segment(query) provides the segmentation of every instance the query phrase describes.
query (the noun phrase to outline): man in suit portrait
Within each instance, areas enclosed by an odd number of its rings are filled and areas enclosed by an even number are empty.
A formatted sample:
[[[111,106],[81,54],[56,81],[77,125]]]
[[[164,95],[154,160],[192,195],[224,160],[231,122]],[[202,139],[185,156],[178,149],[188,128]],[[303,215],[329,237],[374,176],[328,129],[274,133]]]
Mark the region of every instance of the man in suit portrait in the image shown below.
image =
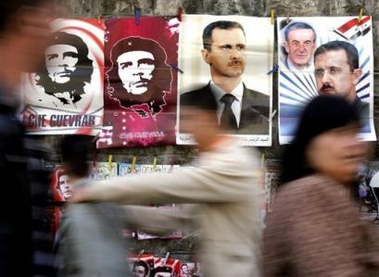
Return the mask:
[[[207,85],[198,89],[184,93],[180,97],[180,105],[187,105],[192,103],[201,102],[205,103],[211,109],[216,109],[216,113],[215,120],[232,134],[250,134],[269,135],[269,120],[270,100],[268,95],[247,88],[241,79],[244,72],[246,64],[246,55],[247,49],[245,32],[243,27],[239,22],[220,20],[211,23],[204,28],[202,37],[203,43],[203,48],[201,51],[203,60],[209,65],[211,78]]]
[[[356,47],[349,42],[336,40],[328,42],[319,46],[314,53],[315,73],[317,87],[319,94],[332,94],[339,95],[355,106],[358,112],[364,120],[369,119],[369,103],[361,100],[357,95],[356,87],[362,75],[362,70],[359,64],[359,53]]]

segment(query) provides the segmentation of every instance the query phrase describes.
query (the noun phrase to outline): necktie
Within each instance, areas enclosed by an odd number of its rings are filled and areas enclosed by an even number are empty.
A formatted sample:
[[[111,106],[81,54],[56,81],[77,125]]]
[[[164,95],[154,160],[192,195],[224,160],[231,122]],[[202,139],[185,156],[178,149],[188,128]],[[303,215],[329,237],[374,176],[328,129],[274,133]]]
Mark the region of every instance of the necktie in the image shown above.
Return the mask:
[[[235,97],[230,94],[226,94],[219,100],[225,104],[223,111],[221,116],[220,125],[227,130],[237,130],[237,122],[234,114],[231,107],[233,102],[235,101]]]

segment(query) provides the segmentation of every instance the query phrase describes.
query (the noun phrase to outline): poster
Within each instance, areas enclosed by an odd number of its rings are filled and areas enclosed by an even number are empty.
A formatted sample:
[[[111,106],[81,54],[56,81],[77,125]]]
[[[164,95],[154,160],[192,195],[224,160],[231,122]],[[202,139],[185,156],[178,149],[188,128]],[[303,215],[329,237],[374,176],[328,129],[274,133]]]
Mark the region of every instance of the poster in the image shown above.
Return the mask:
[[[39,72],[23,74],[20,87],[21,94],[24,108],[21,113],[22,120],[29,134],[49,134],[53,135],[60,134],[72,134],[76,133],[92,135],[96,135],[102,127],[103,105],[103,87],[104,67],[103,48],[104,26],[102,19],[56,19],[51,22],[52,36],[52,43],[44,50],[45,61]]]
[[[109,179],[113,177],[117,177],[118,169],[117,162],[97,162],[93,164],[92,163],[91,168],[90,179],[96,180],[100,180]]]
[[[335,94],[336,92],[364,110],[361,114],[364,120],[364,125],[360,133],[360,139],[368,141],[376,140],[373,118],[374,103],[373,60],[373,53],[372,22],[371,16],[363,16],[360,22],[357,17],[311,17],[277,18],[279,71],[278,84],[279,124],[279,144],[285,144],[290,142],[296,129],[300,114],[307,103],[320,93]],[[336,47],[335,45],[347,43],[353,46],[358,54],[359,64],[357,69],[352,68],[353,60],[350,65],[346,56],[335,56],[336,52],[332,52],[333,56],[324,59],[328,52],[321,53],[315,62],[314,54],[320,46],[327,47]],[[345,59],[343,63],[338,62],[337,58]],[[329,59],[329,64],[324,62]],[[314,67],[317,61],[317,68]]]
[[[232,103],[232,107],[238,126],[230,135],[239,138],[243,145],[266,146],[271,146],[272,80],[272,74],[267,74],[273,66],[274,25],[270,23],[270,18],[262,18],[242,16],[183,15],[179,41],[179,67],[183,73],[178,75],[178,101],[177,124],[177,135],[176,140],[177,144],[195,144],[192,135],[182,131],[180,114],[181,104],[185,103],[187,98],[191,98],[195,102],[200,101],[213,108],[217,106],[217,119],[219,122],[224,105],[220,103],[222,94],[229,93],[234,95],[237,100]],[[210,23],[220,24],[225,20],[238,22],[243,27],[231,27],[225,30],[219,27],[212,30],[213,42],[216,35],[220,42],[214,42],[209,49],[204,48],[202,36],[204,30]],[[229,84],[236,84],[228,88],[222,84]]]
[[[137,21],[134,17],[118,19],[110,19],[105,21],[105,72],[104,95],[104,126],[97,144],[97,148],[142,146],[171,144],[175,143],[176,95],[177,70],[173,68],[177,63],[178,24],[170,25],[176,18],[171,19],[163,17],[142,17]]]

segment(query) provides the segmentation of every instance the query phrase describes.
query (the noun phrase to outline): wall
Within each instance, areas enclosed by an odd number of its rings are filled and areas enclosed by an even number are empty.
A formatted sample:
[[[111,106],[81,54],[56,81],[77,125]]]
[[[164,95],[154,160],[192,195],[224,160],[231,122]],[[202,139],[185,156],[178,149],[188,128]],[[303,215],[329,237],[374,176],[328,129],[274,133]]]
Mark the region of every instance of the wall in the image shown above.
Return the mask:
[[[374,78],[375,82],[374,97],[375,103],[379,94],[379,48],[378,44],[379,38],[379,1],[375,0],[270,0],[173,0],[76,0],[54,0],[63,7],[59,12],[62,16],[71,17],[98,17],[111,18],[127,16],[133,16],[135,7],[140,8],[142,16],[149,15],[176,16],[178,6],[182,6],[186,14],[211,14],[224,15],[233,14],[259,16],[270,16],[271,9],[275,9],[276,16],[286,17],[301,16],[358,16],[361,7],[365,14],[373,15],[374,47]],[[154,156],[164,159],[171,155],[177,157],[180,163],[185,162],[191,158],[195,152],[188,147],[171,146],[165,147],[134,148],[105,150],[99,152],[99,159],[106,161],[108,154],[114,154],[114,161],[124,161],[129,160],[135,155],[150,162]],[[189,234],[185,240],[159,241],[152,242],[148,241],[130,244],[134,251],[143,249],[163,255],[168,251],[183,258],[196,247],[196,234]],[[277,142],[277,118],[274,118],[273,131],[273,146],[268,148],[259,148],[268,158],[278,158],[281,148]],[[57,137],[44,137],[46,141],[54,147]],[[379,108],[377,104],[374,112],[376,129],[377,129]],[[276,74],[274,74],[274,106],[277,102],[276,89]],[[378,157],[379,153],[377,141],[374,145]]]

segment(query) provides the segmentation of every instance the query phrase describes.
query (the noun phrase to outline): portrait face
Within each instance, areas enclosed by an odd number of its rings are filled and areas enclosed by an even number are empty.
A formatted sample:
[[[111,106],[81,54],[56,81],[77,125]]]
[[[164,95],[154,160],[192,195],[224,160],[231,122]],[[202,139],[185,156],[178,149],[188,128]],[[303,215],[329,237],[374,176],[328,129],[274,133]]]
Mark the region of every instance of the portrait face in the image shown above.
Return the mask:
[[[104,144],[111,145],[113,142],[113,138],[112,140],[113,134],[113,126],[104,126],[101,131],[100,135],[99,136],[99,140],[98,138],[97,143],[106,143]]]
[[[212,32],[212,38],[211,51],[204,49],[202,51],[204,61],[210,65],[212,78],[223,77],[232,77],[230,78],[240,77],[244,71],[246,63],[246,41],[245,36],[242,30],[238,28],[234,28],[225,30],[216,28]]]
[[[60,191],[62,195],[65,199],[65,200],[69,199],[72,195],[72,188],[70,184],[68,182],[68,176],[66,175],[61,175],[58,179],[58,186]]]
[[[60,84],[64,84],[70,81],[72,75],[76,70],[76,66],[78,62],[78,50],[74,46],[66,44],[57,44],[47,47],[45,50],[45,63],[48,75],[53,82]]]
[[[147,92],[149,83],[153,77],[153,72],[155,68],[154,57],[152,53],[144,51],[131,51],[120,55],[117,60],[118,70],[119,76],[124,88],[130,93],[135,95],[139,95],[143,94]]]
[[[327,51],[317,56],[315,60],[315,73],[317,88],[320,94],[333,94],[340,95],[352,104],[356,100],[356,86],[362,73],[362,69],[351,69],[348,63],[346,52],[343,50],[338,50],[336,51]]]
[[[314,52],[315,48],[315,37],[314,32],[310,29],[293,29],[288,34],[288,41],[284,42],[284,46],[288,56],[288,60],[290,61],[293,66],[300,68],[307,66],[310,62]]]
[[[182,273],[184,274],[188,274],[189,273],[188,269],[188,265],[184,264],[183,264],[181,268]]]
[[[356,176],[357,171],[360,165],[364,162],[368,148],[367,143],[358,139],[359,127],[354,125],[349,125],[347,126],[333,129],[323,133],[314,138],[310,143],[306,152],[306,158],[312,168],[319,172],[331,177],[339,182],[344,183],[352,181]]]
[[[139,265],[135,266],[134,267],[132,273],[133,277],[145,277],[147,274],[147,272],[146,272],[144,267]]]

